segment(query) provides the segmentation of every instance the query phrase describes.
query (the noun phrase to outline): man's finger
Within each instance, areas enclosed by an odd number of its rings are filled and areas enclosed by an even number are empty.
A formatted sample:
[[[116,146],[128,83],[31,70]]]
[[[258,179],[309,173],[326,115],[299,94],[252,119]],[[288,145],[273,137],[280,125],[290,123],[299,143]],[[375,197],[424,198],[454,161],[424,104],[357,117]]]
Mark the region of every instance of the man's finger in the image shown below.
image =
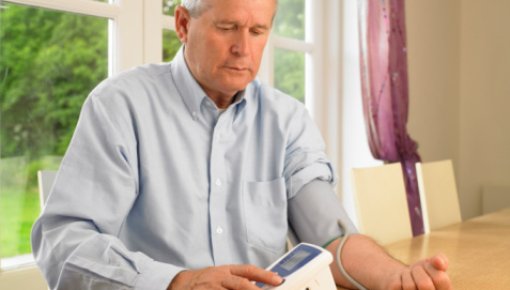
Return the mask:
[[[274,286],[279,285],[283,282],[283,279],[277,274],[255,266],[251,265],[234,265],[230,267],[230,271],[232,275],[243,277],[251,281],[255,281],[260,282]]]
[[[221,281],[221,286],[227,289],[234,290],[260,290],[256,285],[252,283],[247,279],[239,276],[232,275],[227,278]]]
[[[446,271],[448,267],[448,260],[446,256],[442,254],[439,254],[429,259],[430,264],[435,268],[438,270],[442,271]]]
[[[403,290],[415,290],[417,289],[410,271],[408,269],[401,274],[401,285]]]
[[[425,270],[432,280],[433,284],[435,285],[435,289],[442,290],[451,290],[451,286],[450,279],[446,271],[440,270],[437,269],[436,266],[432,265],[432,263],[426,263],[424,266]]]
[[[422,264],[412,267],[411,271],[413,279],[418,290],[431,290],[435,289],[435,285],[433,283],[432,279],[429,275],[424,268],[426,264]]]

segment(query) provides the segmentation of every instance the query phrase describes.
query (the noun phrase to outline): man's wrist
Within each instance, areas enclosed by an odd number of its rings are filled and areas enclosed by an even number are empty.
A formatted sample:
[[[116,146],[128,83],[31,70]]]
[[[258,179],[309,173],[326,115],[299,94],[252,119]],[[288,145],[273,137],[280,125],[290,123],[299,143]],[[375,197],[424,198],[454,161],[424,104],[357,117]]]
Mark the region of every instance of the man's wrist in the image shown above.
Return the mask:
[[[175,290],[182,289],[182,285],[183,285],[187,282],[184,282],[188,279],[186,278],[188,271],[188,270],[184,270],[176,274],[174,277],[167,288],[167,290]]]

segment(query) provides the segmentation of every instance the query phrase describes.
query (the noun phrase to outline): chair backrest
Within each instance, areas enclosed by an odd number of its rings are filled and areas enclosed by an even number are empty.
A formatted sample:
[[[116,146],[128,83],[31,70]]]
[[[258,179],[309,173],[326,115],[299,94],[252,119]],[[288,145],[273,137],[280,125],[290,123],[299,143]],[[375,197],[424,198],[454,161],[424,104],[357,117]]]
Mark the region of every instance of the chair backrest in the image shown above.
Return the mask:
[[[43,208],[45,204],[57,173],[57,171],[49,170],[41,170],[37,172],[38,182],[39,192],[40,202],[41,208]]]
[[[355,200],[357,208],[360,232],[369,235],[382,245],[387,244],[399,240],[412,237],[412,231],[409,214],[402,168],[400,163],[395,163],[386,165],[368,168],[356,168],[352,170],[354,186]]]
[[[442,161],[419,163],[416,164],[417,174],[424,224],[425,232],[447,226],[448,225],[461,222],[461,216],[457,190],[453,167],[451,160],[444,160]]]

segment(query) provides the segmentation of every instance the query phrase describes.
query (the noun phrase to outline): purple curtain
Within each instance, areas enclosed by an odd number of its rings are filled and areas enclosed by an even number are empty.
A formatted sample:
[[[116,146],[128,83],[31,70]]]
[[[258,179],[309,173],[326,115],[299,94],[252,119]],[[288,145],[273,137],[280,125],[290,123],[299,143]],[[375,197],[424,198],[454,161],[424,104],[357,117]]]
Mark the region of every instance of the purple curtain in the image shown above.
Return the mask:
[[[408,87],[405,12],[404,0],[358,0],[359,8],[360,41],[361,55],[361,68],[363,107],[370,149],[375,158],[388,162],[398,162],[402,164],[407,194],[407,198],[413,235],[419,235],[424,232],[415,167],[415,163],[421,160],[417,152],[417,143],[412,140],[407,131],[406,126],[408,115]]]

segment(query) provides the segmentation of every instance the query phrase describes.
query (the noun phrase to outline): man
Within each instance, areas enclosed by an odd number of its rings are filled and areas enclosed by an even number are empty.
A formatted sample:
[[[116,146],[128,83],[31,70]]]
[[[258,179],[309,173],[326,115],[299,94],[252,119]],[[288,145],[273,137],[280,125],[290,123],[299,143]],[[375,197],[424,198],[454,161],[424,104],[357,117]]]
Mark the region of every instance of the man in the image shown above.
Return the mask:
[[[277,91],[254,81],[276,10],[276,0],[190,0],[175,10],[176,31],[184,46],[170,64],[145,66],[105,81],[94,90],[84,104],[76,131],[63,161],[45,209],[32,232],[34,254],[51,287],[62,289],[258,289],[253,282],[258,281],[275,286],[282,282],[281,277],[263,269],[285,252],[285,240],[290,226],[300,240],[324,246],[333,253],[347,232],[355,230],[336,200],[330,184],[334,182],[331,166],[324,153],[324,146],[318,131],[300,103]],[[394,260],[370,239],[361,235],[351,235],[342,247],[341,262],[350,280],[340,272],[336,265],[331,266],[337,284],[349,287],[357,281],[369,289],[452,289],[446,272],[447,260],[439,256],[408,266]],[[346,225],[338,228],[338,219]]]

